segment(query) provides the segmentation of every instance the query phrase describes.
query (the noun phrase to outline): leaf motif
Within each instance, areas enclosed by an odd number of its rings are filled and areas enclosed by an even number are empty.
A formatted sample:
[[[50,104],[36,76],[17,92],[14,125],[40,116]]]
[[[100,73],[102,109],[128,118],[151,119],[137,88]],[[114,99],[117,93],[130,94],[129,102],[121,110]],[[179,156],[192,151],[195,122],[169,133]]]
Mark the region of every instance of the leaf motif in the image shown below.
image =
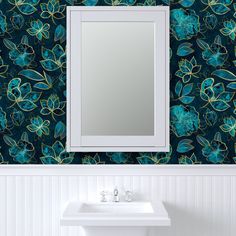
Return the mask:
[[[55,60],[55,56],[53,52],[51,52],[53,51],[44,47],[42,47],[41,50],[42,55],[43,59],[47,60],[48,59]]]
[[[215,101],[211,102],[211,106],[216,110],[219,111],[223,111],[227,110],[230,106],[227,102],[220,100]]]
[[[42,90],[46,90],[50,89],[50,86],[47,84],[43,82],[39,82],[37,83],[32,87]]]
[[[218,4],[211,5],[211,8],[215,14],[222,15],[227,13],[230,9],[230,8],[225,5],[221,3],[216,3]]]
[[[75,156],[71,156],[67,157],[62,160],[62,164],[69,164],[73,161],[74,157]]]
[[[11,50],[15,49],[16,47],[16,45],[11,41],[7,39],[3,39],[3,42],[6,47]]]
[[[214,136],[214,140],[221,142],[222,141],[221,137],[221,133],[219,132],[217,132]]]
[[[60,137],[62,139],[65,137],[66,133],[65,124],[62,122],[60,121],[56,124],[54,134],[54,138],[56,138]]]
[[[29,140],[27,132],[23,132],[21,136],[21,140],[28,142],[29,142]]]
[[[181,140],[178,144],[177,148],[177,152],[181,153],[185,153],[190,151],[190,150],[194,149],[194,146],[192,144],[193,141],[189,139],[185,139]]]
[[[196,41],[199,47],[204,50],[209,48],[209,45],[204,41],[200,39],[197,39]]]
[[[29,44],[28,37],[25,35],[24,35],[21,40],[21,43],[27,45]]]
[[[176,83],[175,90],[176,95],[180,96],[182,89],[183,86],[180,80]]]
[[[219,97],[217,98],[220,100],[222,100],[226,102],[230,102],[234,96],[235,92],[230,92],[224,91],[226,92],[221,93]]]
[[[14,141],[10,136],[6,135],[4,135],[3,138],[4,142],[8,145],[12,147],[12,146],[16,145],[15,139]]]
[[[30,15],[36,11],[37,9],[32,5],[28,3],[24,3],[20,5],[19,4],[18,8],[21,13],[26,15]]]
[[[34,70],[30,69],[28,69],[20,71],[19,75],[25,76],[26,78],[36,81],[43,81],[45,80],[43,76],[38,72]]]
[[[211,74],[219,77],[222,79],[229,81],[236,81],[236,75],[235,75],[230,71],[223,69],[218,69],[220,70],[216,70]]]
[[[179,46],[177,50],[177,55],[180,56],[186,56],[194,52],[194,49],[191,48],[192,44],[190,43],[183,43],[180,45]]]
[[[37,105],[33,102],[29,100],[24,100],[19,102],[18,103],[19,107],[24,111],[31,111],[37,107]]]
[[[201,135],[197,135],[196,140],[197,138],[198,143],[203,146],[209,146],[210,144],[208,140],[202,136]]]
[[[55,153],[52,147],[47,145],[43,143],[42,144],[41,149],[44,156],[50,156],[54,157]]]
[[[186,96],[186,95],[190,94],[193,88],[193,83],[191,83],[186,85],[185,85],[182,91],[182,96]]]
[[[195,97],[191,96],[184,96],[178,99],[180,100],[180,101],[185,104],[189,104],[193,101]]]
[[[218,35],[217,35],[214,40],[214,43],[217,44],[221,45],[222,43],[221,37]]]
[[[220,129],[224,132],[228,132],[232,129],[228,124],[224,124],[220,126]]]
[[[56,41],[60,40],[61,43],[65,41],[65,37],[66,33],[64,26],[60,25],[58,25],[55,30],[54,39],[54,41]]]
[[[228,88],[236,90],[236,82],[232,82],[228,84],[227,87]]]
[[[42,93],[41,92],[37,92],[33,91],[32,92],[25,96],[24,99],[25,100],[29,100],[33,102],[37,102],[40,97]]]
[[[54,71],[58,69],[59,69],[59,67],[54,61],[50,59],[45,59],[47,60],[41,60],[40,62],[44,69],[48,71]]]

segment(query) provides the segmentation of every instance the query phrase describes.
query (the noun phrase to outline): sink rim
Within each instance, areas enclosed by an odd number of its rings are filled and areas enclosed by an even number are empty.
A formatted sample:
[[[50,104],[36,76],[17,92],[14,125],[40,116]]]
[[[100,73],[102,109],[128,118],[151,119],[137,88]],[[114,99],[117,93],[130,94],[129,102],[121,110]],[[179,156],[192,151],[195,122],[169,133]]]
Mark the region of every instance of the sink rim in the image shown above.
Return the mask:
[[[61,225],[74,226],[106,226],[125,226],[130,227],[128,226],[144,227],[153,226],[151,227],[160,226],[170,226],[171,221],[165,208],[161,201],[154,203],[150,201],[144,201],[122,202],[117,203],[113,202],[107,202],[81,201],[71,201],[67,203],[64,211],[62,212],[61,219]],[[106,213],[102,212],[79,212],[79,207],[83,204],[88,204],[111,205],[111,207],[117,205],[122,205],[147,204],[151,204],[153,209],[153,213],[128,213],[126,212],[117,214],[113,212]]]
[[[81,202],[79,203],[80,209],[79,208],[77,212],[79,214],[90,215],[88,214],[101,215],[113,215],[115,214],[116,216],[121,215],[135,215],[146,214],[144,215],[150,214],[154,214],[155,212],[153,205],[151,202]],[[110,211],[106,211],[106,207],[104,212],[102,210],[103,206],[112,208],[114,209]],[[91,211],[85,211],[83,210],[87,208],[87,209]],[[122,213],[122,206],[124,211]],[[96,211],[96,207],[98,208]],[[133,206],[130,208],[128,207]],[[98,209],[101,208],[101,210]],[[133,212],[131,211],[134,210]]]

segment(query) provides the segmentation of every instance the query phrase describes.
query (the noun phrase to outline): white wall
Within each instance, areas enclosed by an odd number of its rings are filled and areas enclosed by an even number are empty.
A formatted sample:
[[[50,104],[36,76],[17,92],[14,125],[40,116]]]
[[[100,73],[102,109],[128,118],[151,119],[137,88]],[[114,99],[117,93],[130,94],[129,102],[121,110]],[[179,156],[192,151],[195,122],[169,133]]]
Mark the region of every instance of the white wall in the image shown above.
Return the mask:
[[[116,185],[120,190],[121,193],[124,189],[131,189],[135,194],[135,200],[150,200],[155,201],[157,198],[163,200],[171,218],[173,226],[164,228],[153,229],[150,236],[231,236],[235,235],[236,229],[236,166],[129,166],[105,166],[16,166],[0,166],[0,236],[83,236],[78,227],[60,227],[59,221],[61,208],[71,199],[90,200],[99,199],[98,193],[102,190],[112,190]]]

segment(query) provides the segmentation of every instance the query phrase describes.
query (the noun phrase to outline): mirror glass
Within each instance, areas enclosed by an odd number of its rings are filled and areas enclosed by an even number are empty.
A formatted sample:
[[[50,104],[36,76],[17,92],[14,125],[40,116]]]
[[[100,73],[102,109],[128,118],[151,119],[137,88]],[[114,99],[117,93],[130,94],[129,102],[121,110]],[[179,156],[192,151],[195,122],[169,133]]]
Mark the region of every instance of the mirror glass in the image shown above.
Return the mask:
[[[82,125],[82,135],[87,136],[102,135],[100,136],[111,135],[125,135],[129,136],[136,135],[154,135],[154,50],[154,23],[150,22],[82,22]]]

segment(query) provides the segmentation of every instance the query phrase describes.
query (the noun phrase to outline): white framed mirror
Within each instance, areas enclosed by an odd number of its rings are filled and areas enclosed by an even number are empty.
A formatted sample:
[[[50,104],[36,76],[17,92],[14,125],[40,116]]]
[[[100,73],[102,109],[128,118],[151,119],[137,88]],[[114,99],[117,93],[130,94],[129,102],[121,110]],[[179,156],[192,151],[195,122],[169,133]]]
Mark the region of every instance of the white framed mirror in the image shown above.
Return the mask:
[[[67,7],[67,151],[80,152],[146,152],[169,151],[169,7],[164,6],[138,7],[74,7]]]

